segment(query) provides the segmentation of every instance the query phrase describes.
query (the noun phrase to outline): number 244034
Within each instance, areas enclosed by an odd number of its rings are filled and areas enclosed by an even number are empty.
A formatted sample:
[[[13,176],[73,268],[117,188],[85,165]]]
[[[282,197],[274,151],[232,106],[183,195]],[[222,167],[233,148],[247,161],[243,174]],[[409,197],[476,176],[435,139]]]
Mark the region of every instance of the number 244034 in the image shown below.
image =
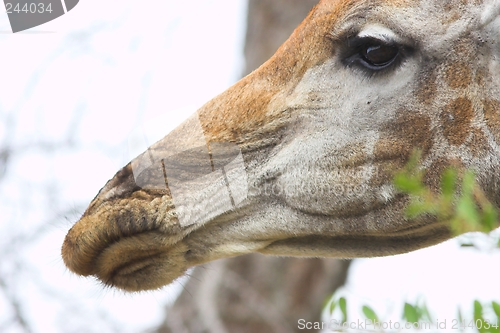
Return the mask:
[[[51,3],[49,3],[46,7],[44,3],[30,3],[29,5],[26,3],[21,7],[19,3],[17,3],[14,7],[12,3],[5,3],[6,9],[7,14],[18,13],[24,12],[25,13],[44,13],[49,12],[47,13],[52,13]]]

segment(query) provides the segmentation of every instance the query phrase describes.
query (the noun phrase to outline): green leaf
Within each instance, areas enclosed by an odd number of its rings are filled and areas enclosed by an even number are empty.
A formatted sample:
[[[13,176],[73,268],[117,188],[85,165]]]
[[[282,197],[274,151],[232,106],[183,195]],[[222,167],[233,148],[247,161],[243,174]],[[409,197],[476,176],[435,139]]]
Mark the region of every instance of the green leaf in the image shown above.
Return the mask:
[[[500,319],[500,304],[494,301],[492,301],[492,306],[493,310],[498,318]]]
[[[365,305],[365,306],[362,307],[362,310],[367,319],[371,320],[374,323],[379,322],[379,320],[374,310],[369,307]]]
[[[477,300],[474,301],[473,312],[474,320],[482,319],[483,315],[483,307],[479,301]]]
[[[494,207],[490,204],[482,208],[484,209],[483,210],[482,219],[481,223],[483,227],[483,232],[489,232],[493,230],[498,227],[498,217],[497,212]]]
[[[442,175],[441,184],[442,193],[444,197],[451,200],[453,197],[455,193],[456,189],[457,175],[457,171],[455,169],[451,168],[447,168],[443,173]]]
[[[343,316],[342,320],[342,324],[343,323],[347,322],[347,314],[346,299],[343,297],[341,297],[338,302],[340,308]]]
[[[410,175],[399,173],[401,174],[397,174],[394,178],[394,184],[397,189],[405,193],[410,194],[416,195],[420,194],[423,190],[424,188],[419,177],[411,177]]]
[[[411,323],[415,323],[419,321],[419,319],[416,308],[415,307],[408,303],[405,303],[404,308],[404,313],[403,318],[407,320],[407,322]]]
[[[475,175],[473,171],[467,170],[464,174],[462,181],[462,193],[466,195],[471,195],[475,186]]]
[[[459,171],[453,168],[448,168],[441,174],[441,186],[439,194],[427,187],[423,182],[424,171],[419,163],[422,152],[415,150],[404,168],[393,176],[394,186],[401,192],[409,195],[410,199],[405,211],[406,217],[411,220],[423,214],[428,214],[436,217],[439,222],[448,222],[452,232],[456,236],[467,232],[476,231],[489,232],[499,227],[499,221],[500,213],[495,205],[491,203],[476,182],[474,171],[466,170],[460,178]],[[497,246],[500,247],[500,239]],[[460,189],[460,193],[456,192]]]
[[[418,163],[421,159],[422,155],[422,151],[419,149],[415,149],[412,153],[408,162],[406,166],[406,169],[414,172],[417,168]]]
[[[457,211],[457,217],[461,219],[469,225],[469,229],[473,230],[477,230],[477,228],[480,224],[480,219],[476,204],[471,197],[467,195],[463,195],[459,200],[456,211]]]
[[[478,300],[474,300],[474,304],[473,308],[474,312],[474,317],[478,317],[478,318],[482,316],[482,314],[483,308],[481,304]]]
[[[483,313],[483,307],[481,303],[479,301],[475,300],[474,303],[474,321],[477,326],[477,330],[482,333],[483,332],[487,331],[486,330],[483,326],[484,322]],[[480,322],[482,323],[477,323]]]
[[[412,200],[406,209],[406,216],[411,219],[414,218],[418,217],[420,215],[433,212],[431,210],[428,204],[420,201],[416,201]]]
[[[337,303],[336,304],[335,300],[332,300],[330,304],[330,306],[329,311],[331,315],[334,311],[336,307]]]

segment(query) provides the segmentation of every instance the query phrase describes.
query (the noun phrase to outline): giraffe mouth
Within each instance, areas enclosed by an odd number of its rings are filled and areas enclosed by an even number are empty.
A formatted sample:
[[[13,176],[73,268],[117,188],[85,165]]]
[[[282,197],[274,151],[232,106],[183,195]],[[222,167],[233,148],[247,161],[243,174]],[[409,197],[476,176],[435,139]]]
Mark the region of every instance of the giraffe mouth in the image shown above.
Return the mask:
[[[230,257],[251,252],[258,252],[263,254],[314,257],[321,255],[327,257],[362,257],[394,254],[394,248],[401,252],[409,252],[425,245],[432,245],[449,237],[448,230],[442,224],[425,221],[410,225],[401,225],[397,228],[387,226],[386,233],[380,234],[360,233],[356,236],[348,230],[332,230],[323,234],[309,235],[305,233],[297,235],[285,230],[275,230],[275,237],[271,238],[264,232],[257,230],[249,230],[250,235],[242,235],[238,228],[238,223],[220,221],[207,224],[200,228],[182,229],[175,219],[165,220],[159,225],[153,220],[148,220],[148,203],[142,202],[143,209],[126,210],[104,205],[91,215],[85,216],[70,230],[63,246],[63,258],[69,269],[81,275],[94,275],[105,285],[131,292],[157,289],[169,284],[185,274],[190,267],[224,257]],[[145,214],[146,218],[141,227],[136,214]],[[321,217],[303,213],[311,219]],[[220,234],[218,238],[209,237],[216,232]],[[360,219],[364,217],[358,216],[350,219]],[[344,225],[350,225],[348,220]]]
[[[116,287],[126,291],[137,291],[157,289],[172,282],[178,277],[183,275],[190,266],[185,257],[188,250],[185,244],[176,236],[168,235],[158,230],[145,231],[123,237],[118,236],[111,242],[103,241],[102,235],[97,235],[92,239],[85,235],[75,238],[71,229],[63,244],[62,255],[66,266],[72,271],[83,276],[94,275],[106,285]],[[84,217],[78,223],[87,224],[88,222]]]
[[[179,226],[173,214],[166,214],[165,220],[160,221],[153,215],[162,204],[162,200],[157,199],[150,202],[142,200],[132,200],[132,205],[127,207],[121,207],[114,202],[108,202],[101,205],[91,212],[87,212],[71,229],[66,236],[62,249],[62,257],[67,267],[72,271],[83,276],[94,275],[106,285],[113,286],[128,291],[134,291],[155,289],[170,283],[185,272],[188,266],[184,256],[188,249],[180,242],[184,236],[183,231]],[[168,200],[163,205],[169,205]]]

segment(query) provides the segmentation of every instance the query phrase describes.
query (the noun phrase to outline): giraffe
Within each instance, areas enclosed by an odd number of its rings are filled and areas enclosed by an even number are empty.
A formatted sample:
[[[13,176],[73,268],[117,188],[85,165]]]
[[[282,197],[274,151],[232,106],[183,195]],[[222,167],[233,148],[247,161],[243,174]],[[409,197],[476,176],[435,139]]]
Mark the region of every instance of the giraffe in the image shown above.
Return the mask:
[[[188,268],[215,260],[254,252],[282,256],[349,258],[383,256],[407,252],[439,243],[451,237],[447,223],[428,216],[410,220],[405,218],[404,209],[408,198],[395,190],[391,183],[392,175],[405,164],[414,147],[422,150],[422,167],[428,169],[425,182],[438,192],[440,173],[448,166],[474,169],[480,186],[495,205],[500,206],[500,178],[495,176],[500,162],[500,0],[448,0],[439,2],[427,0],[321,0],[272,58],[255,71],[206,104],[183,123],[120,170],[98,193],[80,219],[68,232],[62,247],[62,259],[71,271],[84,276],[94,275],[107,285],[130,291],[157,289],[183,275]]]

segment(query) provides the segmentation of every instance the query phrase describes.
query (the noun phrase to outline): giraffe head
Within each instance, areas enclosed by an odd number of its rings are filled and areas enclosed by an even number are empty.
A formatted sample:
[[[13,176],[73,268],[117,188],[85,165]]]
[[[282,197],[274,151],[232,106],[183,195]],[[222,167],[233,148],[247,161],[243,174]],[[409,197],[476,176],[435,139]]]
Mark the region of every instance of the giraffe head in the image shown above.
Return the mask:
[[[407,220],[403,213],[407,197],[396,192],[391,183],[393,173],[404,165],[413,149],[418,147],[423,153],[422,167],[428,168],[426,182],[437,191],[440,171],[449,166],[475,169],[480,184],[492,202],[500,204],[500,54],[500,2],[496,0],[448,0],[439,2],[428,0],[322,0],[288,40],[268,62],[204,106],[181,125],[118,172],[100,191],[81,218],[68,233],[62,249],[63,258],[69,269],[81,275],[95,275],[106,284],[130,291],[155,289],[171,282],[192,266],[218,259],[252,252],[288,256],[363,257],[397,254],[436,244],[451,237],[447,224],[429,217]]]

